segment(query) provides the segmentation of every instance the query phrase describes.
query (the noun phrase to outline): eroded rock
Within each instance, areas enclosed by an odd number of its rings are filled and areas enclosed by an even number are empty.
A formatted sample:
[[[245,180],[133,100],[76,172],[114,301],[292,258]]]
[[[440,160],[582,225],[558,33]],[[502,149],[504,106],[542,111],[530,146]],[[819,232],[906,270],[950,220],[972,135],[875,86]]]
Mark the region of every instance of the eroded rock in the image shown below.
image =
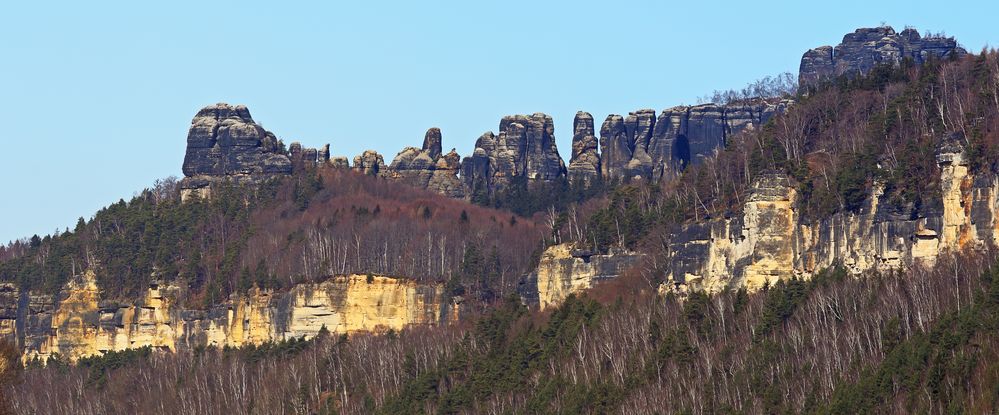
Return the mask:
[[[801,60],[799,72],[799,85],[804,86],[814,85],[822,80],[841,75],[851,75],[866,74],[878,64],[898,64],[904,59],[910,59],[918,65],[932,58],[947,58],[953,56],[964,56],[967,52],[951,37],[933,36],[923,37],[914,29],[908,28],[897,34],[890,25],[874,28],[861,28],[844,36],[842,42],[834,47],[824,46],[806,51]]]

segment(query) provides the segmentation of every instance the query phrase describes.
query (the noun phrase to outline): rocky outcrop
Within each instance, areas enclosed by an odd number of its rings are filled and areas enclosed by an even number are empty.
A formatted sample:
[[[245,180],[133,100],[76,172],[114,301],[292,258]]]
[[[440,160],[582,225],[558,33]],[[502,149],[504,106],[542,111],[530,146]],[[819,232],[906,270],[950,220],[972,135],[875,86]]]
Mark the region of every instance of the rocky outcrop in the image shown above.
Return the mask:
[[[321,149],[309,148],[303,148],[301,144],[297,142],[293,142],[289,147],[289,157],[295,169],[308,168],[313,168],[327,164],[330,160],[330,153],[329,144],[324,145]]]
[[[908,58],[918,65],[932,58],[945,58],[953,56],[961,56],[967,53],[952,37],[929,36],[924,38],[914,29],[908,28],[897,34],[890,25],[874,28],[861,28],[852,33],[845,35],[841,43],[835,47],[823,46],[805,52],[801,60],[799,72],[799,85],[804,86],[816,85],[821,80],[842,75],[865,74],[879,64],[897,64]]]
[[[385,163],[382,155],[373,150],[367,150],[353,159],[353,169],[364,174],[369,175],[377,176],[385,172]]]
[[[613,181],[640,179],[656,181],[671,177],[690,164],[697,164],[710,157],[734,135],[759,128],[776,114],[785,110],[789,102],[780,100],[756,100],[758,101],[724,105],[709,104],[675,107],[662,111],[657,118],[654,110],[645,109],[632,112],[627,117],[611,114],[601,126],[600,137],[601,153],[599,157],[603,179]]]
[[[795,185],[784,174],[772,173],[758,177],[742,213],[733,217],[686,225],[670,241],[671,265],[667,277],[666,291],[683,291],[694,289],[716,292],[728,288],[745,287],[751,290],[793,276],[808,278],[816,272],[837,264],[854,273],[876,270],[885,271],[912,267],[933,265],[941,254],[953,253],[999,243],[999,222],[996,215],[999,210],[999,179],[992,173],[970,174],[964,157],[963,136],[950,133],[938,150],[937,161],[941,177],[941,192],[936,201],[927,201],[918,209],[890,205],[883,194],[883,186],[876,184],[867,204],[857,212],[842,212],[814,222],[804,222],[795,211],[796,199]]]
[[[458,176],[460,169],[460,157],[453,148],[448,154],[442,154],[442,140],[441,131],[437,128],[432,128],[427,131],[422,148],[408,147],[398,154],[382,175],[412,186],[427,189],[451,197],[460,198],[465,195],[465,190]]]
[[[237,182],[252,182],[268,176],[292,173],[291,159],[281,150],[282,145],[275,135],[254,122],[247,108],[241,105],[234,106],[222,103],[200,109],[192,121],[187,138],[187,148],[182,170],[185,176],[181,183],[183,199],[195,194],[207,196],[210,183],[220,178],[227,178]]]
[[[172,351],[189,350],[201,346],[234,347],[317,335],[323,327],[333,333],[381,332],[391,329],[398,330],[410,325],[437,325],[445,318],[441,306],[443,286],[419,284],[409,279],[360,275],[338,276],[319,283],[300,284],[285,292],[254,289],[244,295],[235,295],[225,303],[206,310],[185,309],[182,305],[187,294],[183,285],[168,283],[152,283],[144,297],[131,304],[120,304],[102,300],[92,270],[71,278],[57,298],[24,293],[17,299],[0,296],[0,310],[17,309],[16,327],[24,329],[13,334],[23,348],[25,360],[45,359],[56,354],[73,360],[110,351],[149,346],[156,349]]]
[[[491,193],[507,188],[516,178],[524,179],[528,184],[555,181],[564,178],[566,174],[565,164],[558,152],[554,138],[554,128],[552,118],[546,114],[536,113],[532,115],[517,115],[504,117],[500,123],[498,136],[489,131],[477,140],[473,154],[462,161],[462,176],[466,190],[471,190],[469,194],[484,190]]]
[[[642,259],[642,254],[614,248],[608,254],[600,254],[575,248],[570,242],[549,247],[543,252],[537,270],[526,277],[525,282],[520,289],[521,296],[529,303],[538,305],[543,309],[560,304],[568,295],[581,293],[595,286],[598,282],[618,277]]]
[[[576,115],[573,122],[573,131],[571,160],[568,169],[568,177],[571,183],[589,184],[599,179],[601,174],[601,158],[598,150],[599,142],[595,134],[593,118],[589,113],[580,111]]]
[[[20,292],[16,284],[10,283],[0,283],[0,337],[6,337],[11,338],[16,337],[17,331],[17,315],[19,296]]]

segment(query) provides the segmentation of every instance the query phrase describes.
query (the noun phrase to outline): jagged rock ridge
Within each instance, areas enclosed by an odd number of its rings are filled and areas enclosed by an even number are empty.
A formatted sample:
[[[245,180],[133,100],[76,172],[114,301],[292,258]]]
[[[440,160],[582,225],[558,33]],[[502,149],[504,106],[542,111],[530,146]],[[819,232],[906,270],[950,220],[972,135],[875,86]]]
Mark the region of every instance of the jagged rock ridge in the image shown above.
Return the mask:
[[[966,55],[966,50],[959,46],[953,37],[928,36],[924,38],[915,29],[907,28],[898,34],[890,25],[874,28],[861,28],[852,33],[846,35],[838,46],[822,46],[805,52],[801,60],[799,71],[799,85],[804,86],[813,85],[824,79],[846,74],[850,75],[865,74],[879,64],[896,64],[907,58],[911,59],[918,65],[933,57],[938,58]]]

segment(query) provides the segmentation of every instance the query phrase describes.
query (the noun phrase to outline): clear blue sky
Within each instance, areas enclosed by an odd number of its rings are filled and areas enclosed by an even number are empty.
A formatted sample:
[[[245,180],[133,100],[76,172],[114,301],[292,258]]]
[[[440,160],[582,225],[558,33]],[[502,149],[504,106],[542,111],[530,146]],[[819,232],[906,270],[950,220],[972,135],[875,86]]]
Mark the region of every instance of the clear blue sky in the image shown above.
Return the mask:
[[[830,1],[820,8],[803,1],[626,2],[607,1],[401,2],[246,3],[198,2],[8,2],[0,7],[0,174],[0,242],[73,226],[76,221],[169,175],[180,176],[187,128],[197,109],[219,101],[246,104],[256,120],[288,143],[298,140],[309,147],[331,142],[334,154],[352,157],[368,147],[380,151],[389,162],[404,145],[419,145],[428,126],[443,129],[444,146],[467,156],[480,133],[496,129],[501,115],[544,111],[554,116],[560,153],[568,158],[572,118],[577,110],[591,111],[599,124],[607,114],[688,104],[714,89],[736,88],[765,75],[797,70],[800,55],[810,47],[837,43],[846,32],[881,23],[949,33],[971,50],[999,43],[999,5],[993,1]]]

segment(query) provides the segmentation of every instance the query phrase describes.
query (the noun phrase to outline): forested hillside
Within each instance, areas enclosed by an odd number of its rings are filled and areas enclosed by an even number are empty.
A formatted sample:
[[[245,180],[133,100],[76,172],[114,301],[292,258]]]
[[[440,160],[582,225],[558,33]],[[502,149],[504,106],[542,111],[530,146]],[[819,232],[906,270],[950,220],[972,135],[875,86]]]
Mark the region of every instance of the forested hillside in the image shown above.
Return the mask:
[[[443,284],[446,301],[464,302],[460,318],[380,333],[332,333],[232,347],[201,346],[184,353],[163,353],[150,347],[106,350],[69,364],[57,359],[21,370],[16,347],[0,346],[0,399],[19,413],[608,413],[993,413],[999,409],[999,271],[995,249],[999,234],[999,52],[985,50],[869,67],[861,77],[852,72],[810,80],[761,126],[722,134],[722,145],[703,158],[683,158],[676,172],[659,165],[662,181],[639,175],[602,179],[592,167],[593,180],[570,182],[552,141],[544,150],[552,180],[507,175],[488,164],[509,155],[498,144],[518,133],[551,139],[550,118],[541,114],[503,118],[501,135],[485,134],[479,143],[495,153],[477,152],[481,179],[491,182],[462,201],[396,182],[376,170],[387,168],[380,156],[357,171],[330,166],[327,160],[255,183],[199,182],[211,197],[181,201],[179,185],[172,179],[110,206],[65,231],[0,246],[0,282],[12,282],[26,292],[55,294],[84,270],[95,270],[102,299],[135,300],[165,281],[188,289],[187,308],[203,311],[259,287],[271,293],[338,275],[386,275]],[[546,311],[537,310],[522,292],[547,247],[566,243],[565,269],[585,268],[594,255],[632,254],[639,265],[580,290]],[[435,144],[406,150],[414,160],[427,155],[424,168],[394,171],[458,181],[456,166],[441,156],[439,130]],[[865,263],[850,255],[855,234],[870,239]],[[725,274],[722,283],[709,290],[694,284],[708,273]],[[778,97],[742,97],[725,104],[750,107]],[[592,119],[580,131],[596,155]],[[753,271],[763,284],[749,287],[746,268],[763,264]],[[239,108],[243,126],[257,125]],[[237,329],[251,321],[231,317]]]
[[[650,294],[631,281],[622,281],[621,295],[608,302],[572,297],[551,313],[538,314],[523,307],[516,298],[510,298],[473,323],[447,327],[409,329],[383,336],[330,337],[231,350],[208,349],[189,354],[160,354],[142,350],[80,361],[78,366],[28,370],[14,391],[47,391],[43,393],[13,393],[15,409],[30,413],[180,412],[279,413],[765,413],[989,413],[999,405],[997,351],[999,347],[999,268],[983,257],[956,258],[933,271],[851,278],[834,268],[809,281],[791,280],[751,295],[741,291],[711,296],[696,293],[683,302]]]
[[[335,275],[372,273],[403,276],[423,281],[450,282],[457,293],[467,284],[469,293],[489,297],[511,292],[550,232],[533,220],[504,211],[488,209],[347,170],[322,168],[267,182],[259,187],[224,185],[209,199],[180,202],[174,180],[165,180],[128,201],[120,201],[98,212],[90,221],[82,219],[72,230],[12,243],[1,251],[0,281],[15,281],[25,288],[56,294],[69,277],[91,268],[97,271],[98,285],[109,298],[136,298],[153,281],[184,281],[205,306],[220,303],[232,292],[244,292],[252,286],[278,289]]]

